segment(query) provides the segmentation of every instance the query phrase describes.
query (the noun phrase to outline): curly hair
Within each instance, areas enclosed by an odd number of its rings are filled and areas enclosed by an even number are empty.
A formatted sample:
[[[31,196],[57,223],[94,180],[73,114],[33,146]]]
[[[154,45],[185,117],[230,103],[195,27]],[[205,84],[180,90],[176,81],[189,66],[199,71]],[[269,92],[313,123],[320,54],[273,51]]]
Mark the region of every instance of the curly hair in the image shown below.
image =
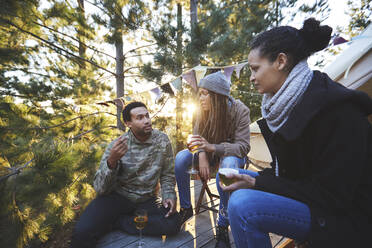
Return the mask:
[[[255,49],[259,49],[260,55],[267,58],[272,62],[275,61],[279,53],[285,53],[289,59],[289,66],[291,70],[300,61],[307,58],[314,53],[323,49],[327,46],[331,38],[332,28],[326,25],[321,26],[319,21],[318,21],[313,18],[310,18],[304,21],[303,27],[299,30],[293,27],[285,26],[276,27],[267,31],[262,32],[255,37],[250,44],[251,50]]]

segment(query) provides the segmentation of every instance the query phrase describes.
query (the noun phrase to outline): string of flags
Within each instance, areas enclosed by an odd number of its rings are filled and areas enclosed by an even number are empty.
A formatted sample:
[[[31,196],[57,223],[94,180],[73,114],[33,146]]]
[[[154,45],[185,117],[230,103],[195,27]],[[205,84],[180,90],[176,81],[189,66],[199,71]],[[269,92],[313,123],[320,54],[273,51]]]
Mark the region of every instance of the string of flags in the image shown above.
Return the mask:
[[[183,81],[191,87],[195,91],[197,91],[200,80],[204,77],[208,70],[222,70],[224,74],[230,82],[233,73],[235,72],[235,76],[240,79],[240,72],[248,63],[247,61],[243,61],[239,63],[234,65],[218,66],[203,66],[199,65],[192,68],[184,72],[180,75],[165,83],[156,87],[139,92],[133,94],[138,95],[146,99],[152,99],[155,103],[161,98],[164,93],[174,96],[178,92],[182,90],[183,85]],[[332,40],[330,46],[336,46],[345,43],[350,43],[355,40],[365,38],[369,38],[369,36],[360,35],[348,40],[338,35],[335,35]],[[113,104],[120,108],[124,107],[124,102],[133,100],[129,95],[123,97],[103,102],[96,103],[102,105],[109,106],[109,104]],[[238,92],[244,93],[251,94],[251,96],[260,94],[250,92],[240,91]]]
[[[191,87],[196,93],[200,80],[204,77],[208,70],[222,70],[224,74],[230,82],[233,73],[235,72],[236,77],[239,78],[241,70],[248,64],[247,60],[240,63],[235,65],[219,66],[203,66],[199,65],[192,68],[184,72],[180,75],[165,83],[157,86],[153,88],[145,90],[141,92],[134,93],[135,95],[139,95],[147,99],[151,98],[156,103],[162,96],[165,92],[171,96],[177,95],[177,92],[181,91],[183,86],[183,81]],[[102,105],[109,106],[109,104],[113,104],[120,108],[124,108],[124,102],[133,100],[129,95],[124,97],[115,99],[103,102],[96,103]]]
[[[219,66],[203,66],[199,65],[194,67],[169,81],[163,84],[146,91],[136,93],[142,95],[147,95],[148,91],[152,95],[151,98],[156,101],[161,97],[163,93],[167,93],[173,96],[182,89],[183,85],[183,81],[187,83],[194,91],[197,91],[200,80],[204,77],[208,70],[217,70],[215,69],[223,70],[223,72],[230,82],[234,70],[238,79],[240,77],[240,73],[243,67],[249,63],[246,61],[235,65]]]

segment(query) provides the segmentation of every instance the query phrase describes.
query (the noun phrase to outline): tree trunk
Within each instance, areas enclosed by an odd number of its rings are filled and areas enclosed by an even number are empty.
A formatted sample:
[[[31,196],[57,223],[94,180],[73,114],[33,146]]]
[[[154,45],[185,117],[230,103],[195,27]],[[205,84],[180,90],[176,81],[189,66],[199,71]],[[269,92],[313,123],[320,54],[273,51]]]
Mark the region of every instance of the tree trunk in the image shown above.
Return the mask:
[[[194,29],[197,24],[197,6],[198,0],[190,0],[190,15],[191,19],[190,20],[191,31],[193,34]],[[197,57],[193,57],[192,64],[193,67],[197,66],[200,62],[200,58],[198,55]],[[192,120],[192,129],[194,129],[195,122],[196,118],[196,113],[193,113]],[[193,89],[192,91],[193,99],[197,99],[197,91],[196,93]],[[193,42],[193,40],[190,41]]]
[[[84,42],[84,37],[81,35],[84,31],[82,26],[80,24],[78,27],[79,31],[77,37],[79,41],[79,56],[82,58],[86,58],[85,53],[86,55],[86,46]],[[79,12],[80,10],[81,14],[84,18],[83,19],[85,23],[85,13],[84,0],[78,0]],[[86,67],[85,61],[81,60],[80,62],[79,60],[79,65],[80,69],[85,69]]]
[[[190,9],[191,25],[191,29],[192,31],[194,27],[197,23],[197,4],[198,0],[190,0]]]
[[[182,123],[183,119],[182,117],[183,111],[182,106],[183,100],[182,102],[183,96],[183,90],[182,87],[176,99],[176,152],[178,152],[182,150],[184,146],[183,142],[182,141]],[[176,36],[177,42],[176,52],[177,66],[177,75],[180,75],[182,72],[183,57],[182,54],[182,8],[180,3],[178,3],[177,6],[177,38]]]
[[[194,29],[197,24],[197,17],[198,13],[197,12],[197,8],[198,0],[190,0],[190,21],[191,33],[195,32],[194,31]],[[195,57],[197,58],[193,58],[192,63],[192,65],[193,67],[198,65],[199,63],[199,56]],[[191,36],[191,42],[193,42],[193,38]]]
[[[117,98],[123,97],[124,95],[124,66],[123,45],[123,39],[121,34],[116,36],[118,37],[117,38],[115,43],[116,53],[116,82]],[[122,108],[124,106],[117,106],[117,127],[121,130],[125,131],[125,128],[121,120]]]

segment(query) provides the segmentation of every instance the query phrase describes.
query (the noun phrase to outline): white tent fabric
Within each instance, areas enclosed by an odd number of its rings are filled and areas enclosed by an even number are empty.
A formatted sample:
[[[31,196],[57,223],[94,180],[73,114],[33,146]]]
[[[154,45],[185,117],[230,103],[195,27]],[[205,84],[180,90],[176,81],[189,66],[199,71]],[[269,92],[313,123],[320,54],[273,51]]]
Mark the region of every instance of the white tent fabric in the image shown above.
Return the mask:
[[[372,24],[370,24],[356,39],[352,41],[349,47],[340,54],[339,54],[335,60],[324,68],[324,72],[325,72],[335,81],[343,85],[348,88],[362,91],[366,92],[372,99]],[[372,124],[372,115],[370,115],[369,120]]]
[[[259,127],[257,123],[253,122],[250,126],[251,137],[250,141],[251,147],[250,153],[249,151],[248,156],[253,163],[261,167],[268,167],[272,159],[266,143],[262,135]]]
[[[324,68],[324,72],[325,72],[334,80],[342,84],[348,88],[361,90],[366,92],[372,97],[372,30],[372,24],[370,24],[362,33],[353,40],[351,42],[350,46],[337,56],[335,60]]]

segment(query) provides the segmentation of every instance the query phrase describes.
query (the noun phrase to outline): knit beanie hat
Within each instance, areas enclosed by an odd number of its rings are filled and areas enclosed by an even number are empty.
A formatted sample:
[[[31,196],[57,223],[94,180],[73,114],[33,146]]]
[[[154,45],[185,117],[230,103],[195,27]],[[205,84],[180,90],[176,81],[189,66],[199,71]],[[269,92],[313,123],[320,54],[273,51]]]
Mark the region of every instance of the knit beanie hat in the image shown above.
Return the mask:
[[[202,88],[204,88],[215,93],[221,94],[222,95],[229,96],[230,94],[230,83],[224,74],[220,71],[214,73],[212,73],[201,79],[198,86]]]

